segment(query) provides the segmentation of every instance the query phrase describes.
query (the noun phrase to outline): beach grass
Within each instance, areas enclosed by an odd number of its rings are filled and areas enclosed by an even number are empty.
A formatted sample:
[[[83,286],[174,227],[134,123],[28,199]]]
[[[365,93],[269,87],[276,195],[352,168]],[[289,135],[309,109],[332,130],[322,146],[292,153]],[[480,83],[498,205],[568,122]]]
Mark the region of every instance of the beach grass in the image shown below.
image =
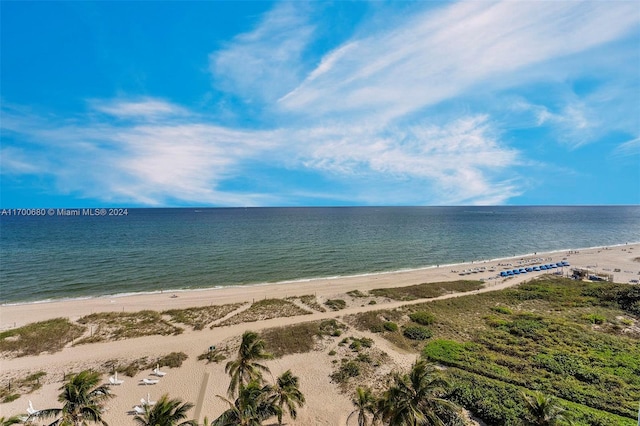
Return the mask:
[[[214,350],[208,350],[197,357],[198,361],[205,360],[209,363],[213,362],[218,363],[223,361],[228,358],[227,348],[223,349],[217,348]]]
[[[480,289],[484,284],[480,281],[458,280],[459,281],[432,283],[425,283],[402,287],[374,289],[370,291],[371,296],[384,297],[394,300],[403,301],[408,301],[438,297],[444,294],[455,292],[467,292]]]
[[[24,377],[13,379],[6,378],[5,380],[2,380],[2,384],[0,388],[0,402],[5,403],[11,402],[17,399],[22,395],[29,394],[42,387],[41,379],[45,377],[47,373],[43,371],[36,371],[38,372],[31,373]]]
[[[369,388],[380,389],[387,378],[385,374],[380,374],[380,366],[387,364],[389,361],[389,355],[375,347],[372,339],[364,337],[346,336],[340,343],[334,351],[334,355],[340,358],[335,360],[334,365],[335,367],[330,376],[333,382],[337,384],[340,390],[345,393],[352,392],[355,387],[365,382]]]
[[[90,335],[74,343],[81,344],[93,343],[97,341],[106,341],[117,340],[154,335],[177,335],[182,333],[183,329],[163,319],[159,312],[148,310],[144,310],[136,312],[110,312],[96,313],[80,318],[77,322],[90,328]]]
[[[290,354],[310,352],[315,349],[319,339],[327,337],[339,337],[348,326],[334,319],[328,320],[307,322],[288,326],[267,329],[261,332],[261,336],[266,342],[268,351],[274,354],[275,357],[282,357]]]
[[[188,359],[188,355],[183,352],[172,352],[168,354],[156,357],[148,357],[148,356],[126,361],[116,359],[105,362],[102,366],[103,372],[108,373],[118,372],[127,376],[132,377],[144,370],[152,370],[157,366],[162,367],[179,368],[186,359]]]
[[[369,311],[358,314],[345,316],[345,320],[348,324],[352,325],[357,329],[363,331],[367,331],[375,333],[381,333],[385,331],[385,323],[390,322],[396,322],[400,321],[402,317],[402,313],[397,310],[379,310],[375,311]]]
[[[18,328],[6,331],[0,333],[0,353],[7,357],[17,357],[37,355],[46,352],[52,353],[59,351],[69,343],[81,336],[87,328],[84,326],[72,323],[66,318],[58,318],[50,320],[32,323]]]
[[[347,292],[346,294],[354,298],[363,298],[368,296],[368,295],[359,290],[355,289],[357,290],[352,290]]]
[[[201,330],[210,324],[224,317],[244,305],[241,303],[234,303],[236,304],[217,305],[205,307],[198,307],[183,309],[175,309],[163,311],[162,314],[170,317],[170,322],[179,323],[190,326],[195,330]]]
[[[324,302],[325,307],[326,306],[333,311],[338,311],[345,308],[346,306],[346,302],[342,299],[329,299]]]
[[[283,299],[264,299],[254,303],[247,309],[219,323],[214,324],[211,328],[238,324],[243,323],[261,321],[274,318],[286,317],[311,314],[311,312],[303,309],[291,302]]]
[[[326,309],[319,304],[315,295],[302,295],[304,296],[289,297],[285,300],[298,300],[306,306],[316,311],[321,312],[326,312]]]
[[[345,322],[353,326],[358,330],[381,334],[386,339],[400,349],[418,352],[419,348],[415,343],[405,337],[400,329],[399,324],[403,325],[408,321],[401,310],[386,310],[370,311],[345,317]]]

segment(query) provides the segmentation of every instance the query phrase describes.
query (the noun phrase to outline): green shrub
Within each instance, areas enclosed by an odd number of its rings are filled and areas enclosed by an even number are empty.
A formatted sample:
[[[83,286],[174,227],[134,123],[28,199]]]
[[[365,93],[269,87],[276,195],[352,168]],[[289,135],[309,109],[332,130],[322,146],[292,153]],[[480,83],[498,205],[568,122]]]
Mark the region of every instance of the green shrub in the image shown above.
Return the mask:
[[[426,340],[432,336],[432,331],[427,328],[423,326],[408,326],[403,330],[403,335],[409,339],[414,340]]]
[[[530,314],[520,314],[515,320],[508,324],[509,333],[516,336],[531,338],[536,338],[542,330],[546,329],[546,325],[542,317]]]
[[[9,394],[3,397],[2,402],[3,403],[9,403],[16,400],[16,399],[20,398],[20,394],[14,393],[10,394]]]
[[[349,348],[356,352],[358,352],[361,348],[362,346],[359,340],[354,340],[349,346]]]
[[[424,348],[422,353],[424,357],[430,360],[445,363],[443,364],[454,363],[460,360],[465,352],[465,345],[451,340],[438,339],[427,344]]]
[[[427,326],[432,324],[436,320],[435,319],[434,315],[428,312],[422,311],[419,311],[412,313],[408,316],[412,321],[421,325]]]
[[[363,347],[370,348],[373,346],[373,342],[374,343],[372,339],[365,337],[361,338],[359,340]]]
[[[331,309],[331,310],[336,311],[343,309],[346,307],[346,303],[344,300],[340,299],[328,299],[324,304]]]
[[[507,307],[499,306],[495,306],[497,307],[492,307],[491,310],[495,312],[507,315],[512,315],[513,313],[511,309]]]
[[[339,383],[345,383],[348,379],[352,377],[356,377],[360,375],[360,367],[357,362],[353,361],[346,361],[341,364],[340,368],[331,375],[332,379]]]
[[[509,384],[454,369],[449,369],[448,373],[453,380],[453,388],[449,396],[452,401],[470,410],[479,418],[487,424],[498,426],[517,425],[524,414],[525,410],[517,387]]]
[[[222,353],[219,350],[215,349],[217,350],[207,351],[197,357],[198,360],[207,360],[207,363],[211,363],[213,362],[218,363],[226,359],[227,357]]]
[[[179,368],[186,359],[188,359],[188,355],[182,352],[173,352],[156,360],[156,364],[157,364],[161,367],[166,366],[170,368]],[[148,367],[156,367],[153,364]]]
[[[499,317],[495,315],[488,315],[483,318],[488,326],[495,328],[506,327],[511,323],[505,319]]]
[[[606,317],[602,315],[598,314],[589,314],[582,317],[587,321],[592,324],[602,324],[606,321]]]
[[[367,363],[371,363],[372,361],[371,357],[367,354],[363,353],[359,353],[356,359],[359,362]]]
[[[396,323],[389,321],[388,321],[383,324],[384,329],[388,331],[394,332],[398,330],[398,326]]]
[[[319,327],[319,336],[325,336],[329,335],[334,337],[338,337],[342,334],[342,330],[348,327],[342,323],[341,323],[334,319],[328,319],[320,322]]]
[[[128,364],[123,366],[117,366],[116,371],[129,377],[134,377],[143,367],[147,361],[147,357],[135,360]]]

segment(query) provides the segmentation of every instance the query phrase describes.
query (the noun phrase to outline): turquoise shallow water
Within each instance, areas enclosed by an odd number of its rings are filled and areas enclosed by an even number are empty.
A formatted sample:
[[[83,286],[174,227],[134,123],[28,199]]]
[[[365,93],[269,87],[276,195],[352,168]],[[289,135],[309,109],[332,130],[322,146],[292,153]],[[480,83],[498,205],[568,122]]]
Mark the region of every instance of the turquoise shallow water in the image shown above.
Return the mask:
[[[30,302],[58,298],[83,297],[162,290],[249,284],[381,272],[512,256],[536,252],[640,242],[640,206],[612,206],[608,207],[392,207],[189,209],[129,209],[124,216],[92,215],[64,216],[56,213],[39,216],[0,215],[0,302],[5,303]]]

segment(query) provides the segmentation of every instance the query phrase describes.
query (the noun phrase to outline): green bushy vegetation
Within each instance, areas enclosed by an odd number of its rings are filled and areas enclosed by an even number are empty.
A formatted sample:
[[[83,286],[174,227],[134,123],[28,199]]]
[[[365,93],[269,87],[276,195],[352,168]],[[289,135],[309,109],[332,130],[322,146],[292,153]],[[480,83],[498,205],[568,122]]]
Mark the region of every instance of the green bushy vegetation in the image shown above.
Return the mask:
[[[519,426],[526,409],[520,392],[526,392],[525,388],[498,380],[493,379],[455,368],[448,368],[447,375],[450,379],[452,386],[449,397],[452,401],[465,407],[470,410],[478,417],[488,424],[496,426]],[[635,420],[560,399],[562,405],[570,415],[574,425],[595,426],[635,426]]]
[[[435,316],[429,312],[421,311],[417,311],[409,314],[409,318],[414,322],[421,325],[426,326],[433,324],[435,320]]]
[[[395,322],[389,321],[387,321],[383,323],[383,326],[384,330],[392,332],[394,332],[398,330],[398,326]]]
[[[363,337],[361,338],[351,337],[351,343],[349,346],[350,349],[356,352],[358,352],[363,348],[371,348],[373,345],[373,340],[369,338]]]
[[[433,334],[429,329],[423,326],[406,326],[403,331],[403,335],[407,338],[411,340],[420,340],[420,341],[429,339]]]
[[[491,310],[495,312],[507,315],[509,315],[513,314],[513,311],[509,308],[501,306],[495,306],[497,307],[492,307]]]
[[[335,372],[331,374],[331,378],[336,382],[340,384],[346,383],[349,378],[356,377],[361,374],[361,370],[359,365],[357,361],[352,360],[348,360],[342,362],[340,366]]]
[[[516,424],[523,408],[516,391],[537,390],[558,397],[574,416],[575,424],[592,425],[634,424],[632,420],[637,414],[637,402],[640,398],[640,335],[622,332],[623,327],[634,323],[633,319],[619,320],[616,327],[605,327],[601,325],[631,312],[636,301],[632,287],[606,283],[584,283],[563,279],[551,278],[533,282],[505,291],[456,300],[440,301],[422,306],[442,319],[434,326],[434,338],[424,348],[422,354],[426,358],[448,366],[459,383],[453,397],[489,424],[503,425]],[[445,317],[438,312],[449,312]]]

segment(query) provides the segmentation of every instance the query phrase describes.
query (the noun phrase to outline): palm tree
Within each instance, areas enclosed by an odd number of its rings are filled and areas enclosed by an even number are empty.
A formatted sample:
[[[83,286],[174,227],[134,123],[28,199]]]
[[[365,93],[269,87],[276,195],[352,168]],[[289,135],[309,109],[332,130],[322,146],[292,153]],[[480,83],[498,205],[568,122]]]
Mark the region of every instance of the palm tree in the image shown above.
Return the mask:
[[[533,392],[532,395],[521,394],[525,400],[527,411],[524,417],[524,424],[528,426],[551,426],[571,423],[565,414],[566,409],[558,404],[558,400],[552,396],[547,396],[540,392]]]
[[[225,367],[225,372],[232,376],[228,390],[228,395],[232,396],[238,388],[242,388],[246,382],[254,380],[261,381],[262,377],[262,372],[270,372],[269,368],[257,361],[272,359],[273,355],[265,352],[265,344],[264,340],[260,339],[257,333],[250,331],[245,331],[243,335],[236,360],[228,362]]]
[[[113,397],[106,385],[100,384],[101,378],[101,374],[88,370],[86,370],[71,376],[65,384],[60,388],[61,392],[57,400],[63,404],[62,408],[45,409],[36,412],[30,417],[37,418],[47,418],[61,416],[50,425],[71,426],[85,425],[89,422],[94,423],[100,423],[105,426],[108,426],[107,422],[103,420],[102,416],[104,409],[104,404],[108,399]]]
[[[282,425],[283,406],[286,405],[288,411],[291,418],[295,420],[297,416],[296,406],[300,407],[304,406],[305,398],[299,389],[299,378],[292,374],[291,370],[288,370],[277,378],[275,387],[273,389],[273,395],[280,410],[278,414],[278,424]]]
[[[370,413],[375,419],[376,409],[376,400],[369,388],[356,387],[356,396],[351,400],[356,409],[350,413],[347,419],[347,425],[350,419],[354,414],[358,414],[358,426],[367,426],[368,422],[368,416]]]
[[[182,403],[181,399],[169,399],[168,395],[164,393],[153,406],[145,405],[143,414],[134,416],[134,420],[137,425],[144,426],[197,426],[197,422],[191,420],[181,421],[187,418],[186,414],[194,405],[188,402]]]
[[[230,408],[224,412],[216,419],[212,422],[211,426],[258,426],[262,424],[262,421],[281,413],[280,408],[276,405],[273,396],[273,390],[271,386],[262,384],[256,380],[252,380],[245,386],[240,387],[237,399],[233,402],[219,395],[217,396],[227,402]]]
[[[396,374],[392,377],[393,383],[378,402],[378,411],[383,420],[391,426],[444,425],[445,421],[440,417],[447,417],[456,416],[459,409],[455,404],[441,398],[448,386],[447,382],[440,376],[435,373],[435,368],[422,359],[414,363],[410,372],[404,375]]]

